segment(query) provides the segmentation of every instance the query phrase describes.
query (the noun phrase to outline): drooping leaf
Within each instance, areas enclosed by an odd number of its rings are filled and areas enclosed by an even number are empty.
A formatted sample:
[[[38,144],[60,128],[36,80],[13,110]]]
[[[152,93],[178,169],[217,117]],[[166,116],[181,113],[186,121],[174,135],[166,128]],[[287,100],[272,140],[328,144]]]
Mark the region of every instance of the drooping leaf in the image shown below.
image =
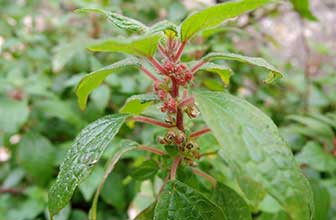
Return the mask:
[[[100,41],[89,46],[88,49],[93,50],[91,51],[106,52],[118,52],[130,54],[138,56],[146,56],[144,57],[152,56],[155,52],[159,41],[162,37],[162,34],[152,34],[150,35],[146,35],[144,36],[131,39],[109,39]]]
[[[153,104],[153,102],[158,100],[158,98],[156,95],[152,94],[142,94],[140,95],[136,95],[129,97],[119,111],[121,113],[126,113],[138,115],[142,113],[146,108]]]
[[[227,86],[230,82],[230,78],[233,73],[231,69],[227,66],[222,64],[217,64],[210,62],[202,66],[200,69],[201,70],[218,74],[225,86]]]
[[[154,203],[152,204],[136,216],[134,220],[153,220],[155,207],[156,205],[156,203]]]
[[[290,0],[293,5],[294,8],[302,17],[312,21],[318,21],[318,20],[313,14],[310,9],[309,3],[311,2],[308,0]]]
[[[118,13],[113,12],[109,12],[98,8],[80,8],[82,9],[78,9],[74,12],[80,12],[78,13],[85,12],[93,12],[101,14],[105,16],[111,22],[117,27],[124,30],[133,31],[145,32],[147,30],[147,26],[142,23],[139,21],[122,15]]]
[[[183,21],[181,25],[181,29],[180,33],[182,42],[194,36],[197,32],[216,26],[220,24],[224,21],[230,18],[233,18],[242,14],[248,11],[253,10],[259,7],[271,2],[271,0],[243,0],[239,1],[236,1],[224,3],[216,5],[195,13],[190,16]]]
[[[18,149],[17,155],[18,157],[18,161],[26,172],[30,176],[39,184],[44,184],[48,182],[52,176],[53,171],[53,167],[55,163],[56,157],[55,158],[56,149],[52,145],[48,139],[37,133],[31,132],[25,134],[19,144]]]
[[[270,71],[270,72],[267,77],[264,81],[266,83],[271,83],[276,80],[282,77],[283,75],[279,70],[269,63],[263,59],[258,57],[251,57],[245,56],[238,54],[230,53],[216,52],[212,52],[214,53],[210,53],[204,57],[202,58],[206,61],[218,60],[219,59],[230,60],[237,61],[250,64],[253,65],[264,68]]]
[[[242,197],[232,189],[224,184],[218,183],[216,187],[213,191],[212,193],[211,200],[218,206],[222,209],[226,216],[228,220],[252,220],[251,214],[248,206]]]
[[[156,205],[153,220],[166,220],[170,219],[179,220],[202,220],[206,219],[211,220],[225,220],[227,219],[221,209],[203,195],[187,185],[177,180],[173,180],[168,182],[160,196]]]
[[[115,166],[121,157],[121,156],[127,152],[135,149],[138,145],[135,141],[125,140],[120,143],[120,144],[116,146],[115,150],[113,152],[111,160],[108,163],[108,165],[102,180],[101,181],[98,187],[93,200],[91,208],[89,214],[89,219],[92,220],[96,220],[97,218],[97,205],[99,196],[109,175],[113,170]]]
[[[222,147],[218,154],[227,162],[236,174],[238,182],[242,178],[247,178],[252,180],[261,184],[268,193],[277,200],[284,210],[291,216],[292,220],[309,220],[312,218],[313,208],[312,193],[308,182],[301,172],[290,150],[280,135],[277,128],[270,118],[258,109],[246,101],[226,93],[218,92],[213,92],[199,91],[195,93],[196,101],[200,109],[203,118]]]
[[[135,68],[141,66],[140,61],[134,58],[128,58],[123,60],[93,72],[83,77],[81,81],[79,83],[76,89],[76,94],[78,98],[78,102],[81,109],[84,110],[86,107],[87,101],[89,94],[101,84],[107,76],[111,74],[121,70],[125,68]]]
[[[115,115],[109,115],[95,121],[84,128],[76,138],[71,148],[68,152],[62,165],[56,181],[52,186],[49,192],[49,207],[50,215],[53,216],[67,204],[71,198],[74,191],[79,184],[88,177],[94,166],[98,161],[107,147],[121,127],[128,115],[124,114],[117,114]]]
[[[19,101],[13,100],[8,98],[0,97],[0,133],[4,132],[5,133],[13,133],[19,130],[22,125],[27,121],[29,114],[29,109],[27,103],[24,101]]]
[[[296,158],[299,163],[304,164],[305,164],[318,171],[324,172],[327,171],[336,171],[336,158],[328,152],[324,151],[322,146],[315,142],[308,142],[304,147],[300,153],[296,155]]]

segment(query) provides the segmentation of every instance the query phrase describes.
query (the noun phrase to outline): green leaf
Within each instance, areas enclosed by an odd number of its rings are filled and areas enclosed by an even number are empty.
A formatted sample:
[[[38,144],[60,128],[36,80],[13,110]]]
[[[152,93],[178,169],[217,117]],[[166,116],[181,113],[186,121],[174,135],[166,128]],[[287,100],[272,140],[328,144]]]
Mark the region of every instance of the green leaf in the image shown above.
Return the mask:
[[[74,191],[79,184],[89,176],[94,166],[98,161],[109,144],[117,133],[124,122],[128,115],[124,114],[118,114],[114,115],[109,115],[95,121],[84,128],[76,138],[71,148],[68,152],[62,165],[56,181],[52,186],[49,192],[49,207],[50,215],[53,216],[67,204],[71,198]]]
[[[213,6],[196,13],[195,13],[188,17],[182,22],[181,27],[181,40],[184,41],[191,38],[195,34],[200,31],[216,26],[220,24],[224,21],[228,19],[233,18],[251,10],[253,10],[272,1],[270,0],[243,0],[241,1],[237,1],[224,3]]]
[[[227,217],[228,220],[252,220],[251,214],[249,208],[249,207],[241,196],[232,189],[224,184],[218,183],[216,187],[212,193],[211,199],[217,206],[221,208]]]
[[[127,205],[126,191],[127,189],[123,183],[123,177],[118,173],[110,173],[106,180],[103,188],[101,192],[101,197],[105,203],[106,203],[114,207],[119,211],[123,211]]]
[[[80,12],[78,13],[87,12],[93,12],[101,14],[105,16],[111,22],[117,27],[124,30],[133,31],[145,32],[148,28],[148,27],[139,21],[136,20],[122,15],[118,13],[113,12],[109,12],[98,8],[80,8],[82,9],[78,9],[74,12]]]
[[[311,180],[310,183],[311,184],[314,195],[314,201],[315,207],[314,220],[324,220],[328,219],[328,215],[330,207],[330,196],[328,190],[323,186],[316,180]]]
[[[153,102],[158,100],[158,98],[156,95],[152,94],[142,94],[140,95],[136,95],[129,97],[119,111],[121,113],[127,113],[136,115],[140,115],[144,110],[153,104]]]
[[[199,70],[201,70],[213,73],[218,74],[225,86],[229,85],[230,81],[230,78],[233,73],[231,69],[227,66],[222,64],[217,64],[209,62],[202,66]]]
[[[0,97],[0,134],[1,132],[8,133],[14,133],[18,131],[21,127],[27,120],[29,115],[29,109],[27,103],[24,101],[16,101],[8,98]]]
[[[133,67],[133,68],[138,67],[141,65],[139,61],[137,59],[133,58],[128,58],[121,61],[115,63],[103,68],[86,75],[82,79],[79,83],[76,89],[76,94],[78,98],[78,102],[81,109],[84,110],[86,107],[87,101],[89,94],[101,84],[107,76],[123,69]]]
[[[153,220],[166,220],[170,219],[179,220],[205,220],[203,219],[212,220],[225,220],[227,219],[221,209],[213,203],[203,195],[187,185],[177,180],[173,180],[168,182],[161,194],[156,205],[155,210],[154,216]]]
[[[149,160],[145,161],[138,167],[130,173],[131,177],[132,177],[135,179],[140,181],[152,178],[157,173],[159,168],[158,163],[157,163],[153,160]]]
[[[97,88],[97,89],[93,91],[91,95],[91,99],[92,101],[99,110],[102,111],[108,106],[108,104],[110,97],[110,92],[111,94],[110,88],[106,85],[101,85],[101,86]]]
[[[238,177],[238,181],[242,178],[248,178],[261,184],[268,193],[277,200],[284,210],[291,216],[292,220],[311,220],[313,209],[312,193],[308,182],[301,172],[290,150],[280,135],[277,128],[270,118],[261,111],[246,101],[226,93],[218,92],[213,92],[199,91],[195,93],[195,97],[204,120],[212,131],[222,148],[219,152],[220,156],[229,164]]]
[[[37,133],[30,132],[25,134],[22,139],[18,147],[18,153],[17,151],[18,161],[26,172],[36,181],[40,184],[45,184],[51,179],[53,171],[53,167],[55,163],[56,159],[56,149],[53,147],[48,139]]]
[[[113,152],[111,160],[108,163],[108,165],[102,180],[101,181],[95,194],[92,204],[89,214],[89,219],[92,220],[96,220],[97,218],[97,205],[99,196],[102,190],[103,190],[104,184],[107,179],[109,175],[113,170],[115,166],[123,154],[127,153],[127,152],[135,149],[138,145],[136,142],[128,140],[124,140],[117,146]]]
[[[89,177],[79,185],[79,189],[81,192],[85,200],[86,201],[90,201],[95,192],[99,185],[101,180],[104,175],[104,170],[101,166],[97,166],[93,171]]]
[[[166,33],[166,35],[170,35],[172,31],[173,36],[178,34],[177,30],[177,26],[173,23],[167,20],[164,20],[159,22],[153,25],[147,30],[147,34],[150,34],[162,32]]]
[[[293,5],[294,9],[299,13],[301,17],[305,18],[312,21],[318,21],[318,20],[313,14],[310,9],[309,2],[310,4],[309,0],[290,0]]]
[[[205,61],[209,61],[221,59],[228,60],[232,60],[241,62],[246,63],[260,67],[264,68],[270,71],[270,72],[267,77],[264,81],[266,83],[271,83],[280,78],[284,76],[283,75],[279,70],[269,63],[263,59],[258,57],[250,57],[232,53],[214,52],[215,53],[210,53],[204,57],[203,58]]]
[[[134,220],[153,220],[154,216],[154,212],[156,204],[157,203],[154,203],[152,204],[136,216]]]
[[[159,41],[162,37],[162,34],[153,34],[149,35],[144,36],[131,39],[110,39],[97,42],[87,48],[93,51],[104,52],[118,52],[130,54],[138,56],[143,56],[148,57],[153,56],[156,50]]]
[[[334,156],[333,156],[328,152],[324,151],[322,146],[315,142],[308,142],[304,147],[300,153],[296,155],[296,158],[299,163],[304,164],[305,164],[318,171],[325,172],[325,171],[329,171],[331,172],[336,170],[336,160]]]

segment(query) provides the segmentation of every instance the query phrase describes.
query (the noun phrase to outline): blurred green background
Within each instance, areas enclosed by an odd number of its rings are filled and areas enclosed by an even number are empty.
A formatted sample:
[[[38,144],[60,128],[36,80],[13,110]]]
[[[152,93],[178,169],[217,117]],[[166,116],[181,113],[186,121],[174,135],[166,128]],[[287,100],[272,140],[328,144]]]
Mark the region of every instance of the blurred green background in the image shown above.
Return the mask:
[[[82,7],[96,7],[119,12],[148,24],[167,19],[177,24],[192,11],[216,3],[215,1],[139,0],[103,0],[99,1],[81,0],[0,0],[0,220],[17,220],[48,219],[47,208],[47,191],[58,172],[58,167],[76,135],[88,123],[106,114],[118,112],[129,96],[151,91],[151,82],[142,73],[127,71],[108,77],[104,84],[91,94],[87,110],[83,112],[79,110],[74,92],[75,87],[83,75],[123,58],[123,54],[94,53],[86,50],[85,46],[92,39],[113,36],[127,36],[131,34],[115,28],[102,16],[77,14],[72,11]],[[305,1],[293,0],[271,5],[207,31],[195,37],[183,56],[185,61],[197,58],[210,51],[227,51],[262,57],[277,66],[286,73],[286,77],[271,85],[266,85],[261,81],[265,75],[257,68],[234,62],[228,63],[234,72],[229,85],[224,87],[219,77],[206,72],[197,76],[195,85],[218,91],[226,90],[243,97],[266,112],[275,122],[294,153],[298,163],[310,181],[315,195],[315,220],[336,220],[336,13],[336,2],[332,0],[312,0],[310,4],[312,11],[302,5]],[[133,153],[124,158],[108,178],[99,201],[98,220],[131,219],[154,200],[153,191],[159,187],[160,180],[143,180],[130,177],[129,173],[148,158],[145,153]],[[55,219],[60,220],[86,220],[92,197],[104,173],[104,165],[112,151],[107,150],[91,176],[77,190],[72,201]],[[287,220],[276,201],[267,196],[250,205],[256,220]],[[131,138],[144,144],[153,144],[160,129],[136,124],[135,128],[124,126],[112,145],[123,139]],[[227,166],[215,160],[199,162],[206,169],[220,170],[222,179],[230,179]],[[215,148],[215,142],[210,134],[198,140],[204,149]]]

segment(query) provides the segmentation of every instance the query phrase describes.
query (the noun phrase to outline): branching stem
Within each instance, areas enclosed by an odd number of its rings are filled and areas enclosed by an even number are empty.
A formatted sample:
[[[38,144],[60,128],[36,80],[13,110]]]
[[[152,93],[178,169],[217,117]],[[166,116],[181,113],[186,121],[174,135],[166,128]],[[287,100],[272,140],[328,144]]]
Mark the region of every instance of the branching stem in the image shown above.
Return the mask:
[[[154,76],[155,75],[151,73],[148,69],[143,66],[141,66],[141,70],[150,78],[155,82],[159,81],[159,79],[158,78]]]
[[[138,122],[142,122],[150,124],[155,125],[166,128],[171,128],[174,126],[167,123],[153,119],[148,117],[142,116],[135,116],[131,118],[133,119],[133,120]]]
[[[181,162],[182,158],[179,156],[177,156],[173,162],[172,166],[171,167],[170,174],[170,178],[171,180],[175,180],[176,178],[176,172],[178,167]]]
[[[182,99],[180,103],[179,102],[179,107],[182,108],[189,105],[194,103],[195,99],[194,101],[194,97],[191,96],[183,99]]]
[[[191,168],[194,174],[198,175],[198,176],[202,177],[211,183],[213,187],[216,187],[217,183],[216,179],[208,174],[204,172],[199,169],[195,168]]]
[[[192,66],[191,73],[194,74],[205,64],[206,64],[206,61],[202,60],[200,60],[193,68]]]
[[[143,145],[142,145],[138,147],[138,149],[150,152],[156,154],[160,156],[162,156],[166,154],[164,151],[158,149]]]
[[[200,130],[195,132],[191,133],[190,137],[193,138],[195,138],[207,133],[211,131],[211,129],[209,128],[204,128]]]
[[[176,63],[179,59],[180,60],[181,57],[184,49],[186,45],[187,41],[185,41],[187,40],[183,41],[179,47],[177,52],[174,58],[174,60]]]

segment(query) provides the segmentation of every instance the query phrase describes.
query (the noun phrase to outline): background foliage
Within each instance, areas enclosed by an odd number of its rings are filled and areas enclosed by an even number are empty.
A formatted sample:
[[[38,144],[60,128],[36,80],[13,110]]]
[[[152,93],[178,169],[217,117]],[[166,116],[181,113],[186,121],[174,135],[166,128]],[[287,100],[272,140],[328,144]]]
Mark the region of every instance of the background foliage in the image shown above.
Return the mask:
[[[191,7],[202,8],[202,4],[184,4],[176,0],[122,1],[91,1],[83,0],[61,1],[21,1],[0,0],[0,181],[0,220],[47,219],[47,192],[58,172],[58,168],[75,137],[84,126],[96,119],[110,113],[117,113],[129,96],[151,91],[150,81],[135,70],[126,70],[108,77],[104,84],[92,93],[85,113],[79,109],[74,92],[75,87],[83,75],[119,60],[122,54],[90,53],[84,48],[92,39],[131,34],[115,29],[101,16],[75,14],[72,10],[83,7],[96,7],[119,12],[148,24],[164,19],[177,22],[186,17]],[[336,96],[335,49],[324,41],[309,37],[309,28],[312,24],[322,29],[324,17],[309,10],[309,1],[293,1],[272,5],[213,29],[205,31],[194,39],[183,59],[189,60],[218,49],[263,57],[280,67],[288,75],[272,86],[263,84],[264,75],[259,74],[259,69],[235,62],[229,63],[234,73],[228,86],[224,86],[219,76],[206,72],[199,74],[195,85],[217,91],[227,90],[245,98],[271,116],[282,131],[304,173],[309,179],[315,195],[315,220],[336,220]],[[136,152],[124,157],[107,179],[99,200],[98,219],[128,219],[152,203],[161,183],[155,160],[148,160],[148,154]],[[85,220],[87,215],[93,196],[104,174],[105,164],[113,153],[109,147],[92,174],[77,190],[71,203],[54,219]],[[268,25],[289,25],[276,23],[284,12],[295,18],[302,29],[297,36],[302,44],[298,59],[279,55],[279,51],[290,51],[296,48],[285,48]],[[249,205],[257,220],[288,220],[275,200],[267,196],[261,202],[256,185],[253,190],[255,202]],[[145,125],[136,125],[134,129],[124,125],[113,144],[129,138],[152,146],[160,129]],[[200,166],[230,186],[235,187],[229,170],[220,160],[201,160]],[[216,148],[217,143],[210,134],[198,139],[203,152]],[[184,182],[192,185],[194,176],[186,169],[179,173]],[[336,8],[334,1],[323,1],[331,10]],[[202,184],[194,187],[206,187]]]

